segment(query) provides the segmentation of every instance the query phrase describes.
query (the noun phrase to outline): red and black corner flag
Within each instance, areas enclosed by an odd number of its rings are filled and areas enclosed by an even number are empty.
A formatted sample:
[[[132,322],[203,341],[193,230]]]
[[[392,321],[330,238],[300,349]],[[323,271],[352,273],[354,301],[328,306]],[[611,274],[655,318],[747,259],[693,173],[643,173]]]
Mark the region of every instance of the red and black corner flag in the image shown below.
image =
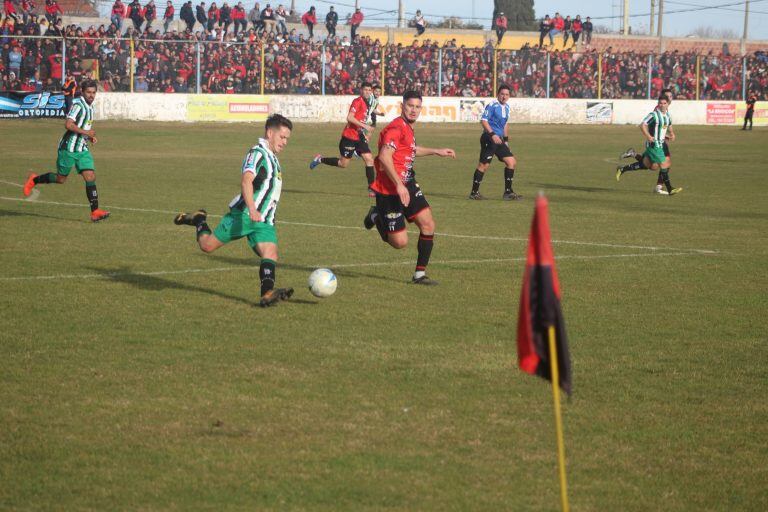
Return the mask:
[[[518,357],[520,369],[532,375],[537,375],[551,381],[550,354],[548,339],[549,328],[554,327],[560,388],[570,395],[572,382],[570,358],[565,325],[560,303],[561,294],[551,244],[548,216],[548,201],[542,194],[536,200],[534,213],[527,251],[527,258],[520,303],[517,335]]]

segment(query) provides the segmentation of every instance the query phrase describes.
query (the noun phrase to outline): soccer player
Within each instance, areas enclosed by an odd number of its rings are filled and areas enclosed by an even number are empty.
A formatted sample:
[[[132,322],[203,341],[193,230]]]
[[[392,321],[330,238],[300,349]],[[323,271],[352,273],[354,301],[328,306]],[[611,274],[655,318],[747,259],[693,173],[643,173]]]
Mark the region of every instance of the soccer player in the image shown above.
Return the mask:
[[[746,101],[747,107],[745,113],[743,126],[742,130],[747,130],[747,123],[749,123],[749,130],[752,130],[753,126],[753,118],[755,105],[757,98],[755,94],[751,90]]]
[[[310,170],[321,164],[342,168],[346,168],[355,153],[363,158],[369,189],[375,178],[374,159],[367,141],[375,129],[373,125],[368,124],[370,107],[369,103],[372,96],[372,84],[364,81],[361,86],[361,95],[352,102],[347,117],[347,125],[343,131],[339,145],[340,158],[323,157],[321,153],[316,155],[309,165]]]
[[[279,114],[274,114],[266,120],[264,138],[246,154],[242,167],[241,192],[229,204],[230,210],[212,232],[207,223],[207,212],[202,209],[189,213],[179,213],[173,221],[178,225],[191,225],[195,227],[198,245],[203,252],[210,253],[230,242],[244,237],[255,253],[261,258],[259,274],[261,286],[260,307],[267,307],[289,298],[293,293],[293,288],[274,288],[276,276],[276,263],[278,258],[277,235],[275,227],[275,216],[281,194],[282,182],[281,167],[277,156],[286,146],[292,131],[292,122]]]
[[[415,157],[433,155],[455,158],[454,149],[444,148],[437,149],[417,146],[413,126],[420,114],[422,106],[422,95],[416,91],[406,91],[403,97],[402,114],[390,123],[379,135],[378,148],[378,155],[375,160],[376,178],[371,187],[375,192],[376,204],[370,208],[364,219],[364,226],[370,230],[375,226],[383,240],[394,248],[399,249],[406,247],[408,240],[406,229],[406,221],[416,224],[420,232],[417,247],[418,253],[416,267],[411,283],[431,286],[438,283],[425,274],[433,246],[435,224],[429,204],[415,179],[413,164]]]
[[[65,123],[66,131],[59,141],[56,165],[58,171],[39,175],[30,173],[23,189],[24,196],[28,197],[37,184],[61,184],[65,183],[73,165],[84,180],[86,192],[91,211],[90,217],[93,222],[97,222],[109,218],[110,212],[99,209],[96,182],[94,161],[88,146],[89,142],[95,145],[98,141],[93,126],[93,113],[92,104],[97,94],[97,83],[93,80],[84,80],[80,87],[82,95],[73,100],[72,107],[68,112]]]
[[[487,105],[481,118],[481,123],[483,130],[480,140],[480,153],[479,162],[474,172],[472,188],[468,198],[474,200],[482,200],[486,198],[478,192],[485,173],[488,169],[494,156],[505,165],[504,174],[505,186],[502,198],[506,200],[519,200],[523,197],[515,193],[512,188],[516,164],[516,160],[508,145],[508,121],[510,113],[510,106],[506,103],[510,97],[510,87],[503,83],[497,90],[497,99]]]
[[[382,116],[386,114],[382,107],[380,106],[379,102],[379,98],[382,92],[380,84],[373,84],[372,91],[372,95],[369,101],[369,116],[370,120],[369,124],[374,127],[376,126],[377,122],[377,117]]]
[[[670,196],[681,192],[683,188],[673,188],[669,178],[667,158],[664,153],[662,146],[669,131],[670,141],[674,141],[675,137],[671,127],[671,120],[667,112],[669,100],[665,94],[658,98],[658,104],[654,111],[646,116],[640,126],[642,132],[646,140],[645,145],[646,149],[643,155],[643,161],[634,163],[627,166],[617,168],[616,175],[616,181],[620,180],[623,173],[646,168],[654,170],[660,170],[663,182]]]
[[[674,132],[670,124],[670,128],[663,144],[663,150],[666,158],[667,172],[671,171],[671,155],[668,143],[670,136],[674,136]],[[628,148],[621,156],[621,158],[635,158],[640,164],[640,169],[646,168],[643,163],[643,153],[637,153],[634,148]],[[655,186],[654,193],[662,195],[670,195],[663,187],[664,183],[662,173],[660,170],[657,177],[657,182]],[[673,97],[671,89],[662,89],[661,95],[666,96],[670,105],[671,105]]]

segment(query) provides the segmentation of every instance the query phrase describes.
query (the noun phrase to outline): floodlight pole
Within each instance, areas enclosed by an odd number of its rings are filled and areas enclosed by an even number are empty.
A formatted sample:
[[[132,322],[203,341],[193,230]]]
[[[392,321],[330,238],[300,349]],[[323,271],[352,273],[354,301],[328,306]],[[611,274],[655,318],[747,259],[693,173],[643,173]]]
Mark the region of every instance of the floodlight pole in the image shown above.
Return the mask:
[[[748,36],[748,30],[749,8],[749,0],[746,0],[745,3],[744,24],[742,40],[741,47],[741,54],[744,55],[746,54],[746,44]]]
[[[655,30],[655,13],[656,1],[654,0],[650,0],[650,24],[649,35],[651,35],[652,36]]]
[[[623,5],[623,30],[622,32],[624,36],[629,35],[629,0],[624,0]]]
[[[658,33],[657,35],[659,39],[659,52],[663,51],[663,20],[664,0],[659,0],[658,28]]]
[[[401,28],[405,28],[405,13],[404,0],[399,0],[398,13],[398,27]]]

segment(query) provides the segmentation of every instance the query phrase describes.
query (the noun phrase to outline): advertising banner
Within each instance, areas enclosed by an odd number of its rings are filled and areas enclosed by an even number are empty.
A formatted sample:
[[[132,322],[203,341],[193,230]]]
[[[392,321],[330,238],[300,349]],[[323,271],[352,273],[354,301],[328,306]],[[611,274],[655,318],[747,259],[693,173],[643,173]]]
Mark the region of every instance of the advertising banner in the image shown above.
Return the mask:
[[[734,124],[736,121],[736,103],[707,103],[706,108],[706,124]]]
[[[190,95],[187,104],[187,121],[263,121],[267,119],[270,111],[268,97],[259,95]]]
[[[0,95],[0,118],[15,118],[19,119],[42,118],[62,118],[66,116],[64,95],[60,93],[43,92],[39,93],[13,92],[2,92]]]
[[[611,124],[613,119],[613,104],[609,102],[587,102],[586,115],[586,121],[591,124]]]

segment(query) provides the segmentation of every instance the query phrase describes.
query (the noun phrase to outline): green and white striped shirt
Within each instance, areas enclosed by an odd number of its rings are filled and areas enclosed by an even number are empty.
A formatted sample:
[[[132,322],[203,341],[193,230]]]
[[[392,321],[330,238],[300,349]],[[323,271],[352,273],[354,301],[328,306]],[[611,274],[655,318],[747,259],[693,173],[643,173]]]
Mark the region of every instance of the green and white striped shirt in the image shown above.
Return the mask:
[[[93,108],[81,97],[74,99],[73,104],[66,118],[73,120],[78,128],[85,130],[91,130],[93,122]],[[88,151],[88,137],[67,130],[60,140],[58,149],[73,152],[79,152]]]
[[[270,225],[274,225],[275,215],[281,194],[282,184],[281,168],[278,159],[269,148],[268,143],[265,139],[259,139],[259,144],[253,147],[245,157],[242,168],[242,174],[249,173],[253,174],[253,196],[256,207],[262,216],[262,221]],[[247,206],[241,194],[239,194],[228,204],[232,212],[247,213]]]
[[[644,118],[643,122],[648,128],[649,133],[654,137],[654,141],[652,144],[656,147],[662,147],[665,140],[667,129],[672,124],[671,119],[668,113],[663,113],[658,110],[654,110]],[[650,146],[651,142],[646,142],[646,146]]]
[[[372,114],[377,111],[379,103],[379,99],[372,95],[371,95],[368,101],[368,113],[367,117],[365,121],[366,124],[370,124],[372,121]]]

